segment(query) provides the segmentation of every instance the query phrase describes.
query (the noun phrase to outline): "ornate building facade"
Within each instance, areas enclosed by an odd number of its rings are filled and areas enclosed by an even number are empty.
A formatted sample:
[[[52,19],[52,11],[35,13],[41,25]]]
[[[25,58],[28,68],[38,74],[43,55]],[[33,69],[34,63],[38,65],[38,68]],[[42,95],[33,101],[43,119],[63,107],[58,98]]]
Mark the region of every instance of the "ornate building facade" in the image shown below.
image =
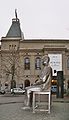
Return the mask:
[[[12,24],[6,36],[1,38],[0,55],[0,90],[2,86],[4,88],[10,89],[12,85],[12,80],[15,81],[16,85],[16,86],[20,87],[19,86],[24,88],[25,86],[30,85],[38,79],[43,66],[42,67],[42,62],[41,60],[43,55],[48,54],[50,57],[50,63],[52,67],[53,71],[53,76],[55,79],[57,75],[57,71],[63,71],[64,77],[64,84],[66,89],[67,87],[67,82],[69,79],[69,40],[59,39],[24,39],[24,36],[21,30],[20,26],[20,22],[18,18],[14,18],[13,20],[12,18]]]

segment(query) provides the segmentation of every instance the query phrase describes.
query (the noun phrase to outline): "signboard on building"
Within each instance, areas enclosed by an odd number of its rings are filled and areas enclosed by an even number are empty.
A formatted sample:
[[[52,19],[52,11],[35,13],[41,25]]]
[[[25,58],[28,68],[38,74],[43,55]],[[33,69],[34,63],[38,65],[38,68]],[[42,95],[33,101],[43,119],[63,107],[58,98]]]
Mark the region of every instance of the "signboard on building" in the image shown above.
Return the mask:
[[[50,64],[52,68],[53,74],[53,76],[57,76],[57,71],[62,71],[62,54],[48,54],[50,58]]]

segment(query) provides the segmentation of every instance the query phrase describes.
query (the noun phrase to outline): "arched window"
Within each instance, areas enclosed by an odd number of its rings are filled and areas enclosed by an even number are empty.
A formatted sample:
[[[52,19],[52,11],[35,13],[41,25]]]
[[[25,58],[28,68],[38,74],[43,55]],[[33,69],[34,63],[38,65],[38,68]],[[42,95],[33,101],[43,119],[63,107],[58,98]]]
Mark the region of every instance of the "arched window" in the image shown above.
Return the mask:
[[[30,81],[28,79],[24,81],[24,86],[26,87],[30,86]]]
[[[69,58],[68,56],[67,63],[67,69],[69,69]]]
[[[27,56],[24,60],[24,68],[25,70],[29,70],[30,68],[30,60]]]
[[[41,58],[39,57],[38,56],[35,60],[35,69],[39,70],[40,68],[41,70]]]

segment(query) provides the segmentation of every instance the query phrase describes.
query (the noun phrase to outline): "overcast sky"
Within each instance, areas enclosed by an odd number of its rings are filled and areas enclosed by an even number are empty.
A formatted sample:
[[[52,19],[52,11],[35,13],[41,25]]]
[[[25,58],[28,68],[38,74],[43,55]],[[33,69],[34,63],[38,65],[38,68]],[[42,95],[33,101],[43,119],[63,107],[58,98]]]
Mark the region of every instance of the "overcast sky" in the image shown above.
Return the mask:
[[[42,39],[43,38],[64,38],[69,39],[69,0],[0,0],[0,40],[1,38],[1,37],[5,37],[12,23],[12,18],[16,17],[15,16],[15,9],[17,9],[17,13],[18,17],[20,20],[20,25],[22,30],[24,34],[25,39],[36,38]]]

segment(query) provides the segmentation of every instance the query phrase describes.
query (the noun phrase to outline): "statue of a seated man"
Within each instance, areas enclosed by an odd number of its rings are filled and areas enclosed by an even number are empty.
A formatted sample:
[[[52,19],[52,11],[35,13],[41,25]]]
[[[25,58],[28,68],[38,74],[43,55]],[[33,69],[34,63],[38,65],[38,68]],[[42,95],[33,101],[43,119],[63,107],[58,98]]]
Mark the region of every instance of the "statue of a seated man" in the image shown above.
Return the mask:
[[[24,107],[24,109],[29,108],[30,108],[31,104],[31,99],[30,101],[31,97],[31,93],[35,91],[42,91],[46,89],[46,90],[50,90],[51,88],[51,81],[52,73],[52,69],[49,64],[50,59],[48,55],[44,55],[46,56],[43,56],[42,61],[42,65],[43,63],[44,67],[39,77],[39,79],[40,80],[36,81],[37,82],[32,85],[33,86],[26,87],[26,96],[27,98],[26,107]]]

